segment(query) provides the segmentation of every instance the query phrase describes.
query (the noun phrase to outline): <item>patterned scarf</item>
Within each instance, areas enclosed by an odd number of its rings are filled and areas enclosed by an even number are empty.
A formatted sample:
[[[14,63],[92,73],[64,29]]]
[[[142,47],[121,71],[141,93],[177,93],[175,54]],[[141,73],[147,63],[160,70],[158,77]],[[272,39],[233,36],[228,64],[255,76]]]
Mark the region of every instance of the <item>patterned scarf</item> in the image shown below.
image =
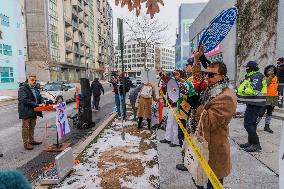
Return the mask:
[[[220,94],[227,88],[229,88],[230,84],[229,80],[224,80],[220,81],[212,86],[207,88],[202,98],[202,104],[206,105],[209,102],[214,98]]]

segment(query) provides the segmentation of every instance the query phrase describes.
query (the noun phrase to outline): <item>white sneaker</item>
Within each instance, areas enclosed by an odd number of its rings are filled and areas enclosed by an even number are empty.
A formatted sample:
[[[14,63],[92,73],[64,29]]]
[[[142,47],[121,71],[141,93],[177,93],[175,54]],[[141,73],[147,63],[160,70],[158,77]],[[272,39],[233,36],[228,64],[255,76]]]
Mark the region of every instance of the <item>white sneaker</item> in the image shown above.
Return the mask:
[[[98,112],[100,110],[94,109],[94,111]]]

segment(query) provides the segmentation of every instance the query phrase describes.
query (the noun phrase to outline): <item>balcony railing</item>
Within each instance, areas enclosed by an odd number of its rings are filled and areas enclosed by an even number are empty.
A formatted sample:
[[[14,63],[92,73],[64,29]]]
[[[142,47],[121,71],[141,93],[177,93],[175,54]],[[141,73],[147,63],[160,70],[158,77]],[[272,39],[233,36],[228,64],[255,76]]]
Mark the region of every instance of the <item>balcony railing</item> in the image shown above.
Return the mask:
[[[71,18],[67,17],[65,17],[65,25],[70,26],[72,25],[72,21]]]
[[[79,53],[79,51],[78,47],[75,47],[73,48],[74,52]]]
[[[73,21],[72,22],[72,26],[77,29],[78,29],[78,23],[77,23]]]
[[[72,35],[71,32],[67,31],[65,33],[66,39],[72,39]]]
[[[73,8],[72,10],[72,14],[76,16],[78,16],[78,14],[77,10]]]
[[[72,64],[72,59],[70,58],[66,58],[66,62]]]
[[[72,52],[73,50],[71,45],[66,45],[66,51]]]
[[[84,5],[88,5],[89,4],[88,0],[83,0]]]

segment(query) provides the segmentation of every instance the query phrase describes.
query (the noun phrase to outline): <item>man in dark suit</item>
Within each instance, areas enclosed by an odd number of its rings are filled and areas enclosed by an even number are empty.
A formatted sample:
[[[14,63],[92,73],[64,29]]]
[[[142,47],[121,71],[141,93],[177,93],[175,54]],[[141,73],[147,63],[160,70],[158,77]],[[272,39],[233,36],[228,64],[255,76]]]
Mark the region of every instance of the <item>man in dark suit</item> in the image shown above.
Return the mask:
[[[28,150],[32,150],[33,149],[33,145],[38,145],[42,144],[42,142],[38,142],[34,140],[34,128],[35,130],[37,116],[43,117],[42,112],[35,112],[34,109],[35,108],[39,106],[43,106],[42,101],[42,99],[39,91],[36,86],[36,76],[29,76],[26,82],[21,85],[18,92],[18,107],[19,119],[22,119],[22,137],[24,145],[24,148]]]

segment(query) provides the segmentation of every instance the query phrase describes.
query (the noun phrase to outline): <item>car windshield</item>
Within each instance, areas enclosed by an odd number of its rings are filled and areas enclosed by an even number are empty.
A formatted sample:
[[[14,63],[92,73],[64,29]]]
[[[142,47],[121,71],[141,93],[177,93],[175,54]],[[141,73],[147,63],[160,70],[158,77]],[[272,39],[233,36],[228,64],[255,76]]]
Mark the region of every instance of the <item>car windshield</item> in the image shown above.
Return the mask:
[[[75,85],[73,84],[65,84],[65,85],[68,89],[75,88]]]
[[[44,90],[47,91],[61,91],[62,89],[62,85],[60,84],[48,84],[44,86]]]

